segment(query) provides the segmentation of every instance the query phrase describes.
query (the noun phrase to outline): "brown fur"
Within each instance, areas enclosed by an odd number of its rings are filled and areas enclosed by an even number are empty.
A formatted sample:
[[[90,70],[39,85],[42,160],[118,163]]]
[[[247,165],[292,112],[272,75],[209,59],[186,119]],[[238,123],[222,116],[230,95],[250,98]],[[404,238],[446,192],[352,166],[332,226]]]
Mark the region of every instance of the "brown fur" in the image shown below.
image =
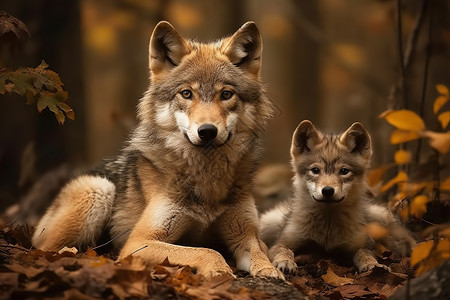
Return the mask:
[[[149,266],[160,263],[167,257],[171,263],[191,266],[207,277],[233,273],[222,256],[215,250],[176,244],[181,240],[189,242],[206,239],[204,233],[211,228],[217,229],[216,239],[221,237],[234,255],[238,267],[258,276],[284,277],[267,259],[265,245],[259,240],[257,213],[251,193],[251,178],[257,166],[260,150],[260,136],[273,111],[273,106],[266,94],[259,77],[262,47],[260,34],[254,23],[248,22],[232,36],[211,44],[202,44],[182,38],[168,22],[160,22],[155,28],[150,41],[149,64],[151,75],[149,89],[137,107],[139,123],[128,144],[117,158],[106,163],[83,180],[83,185],[77,185],[78,177],[66,185],[38,226],[33,240],[36,246],[44,249],[57,250],[64,246],[87,247],[95,242],[105,228],[111,236],[117,236],[129,229],[131,233],[115,240],[115,247],[120,250],[119,260],[130,255],[141,257]],[[208,141],[201,137],[200,128],[207,123],[217,129],[217,135]]]

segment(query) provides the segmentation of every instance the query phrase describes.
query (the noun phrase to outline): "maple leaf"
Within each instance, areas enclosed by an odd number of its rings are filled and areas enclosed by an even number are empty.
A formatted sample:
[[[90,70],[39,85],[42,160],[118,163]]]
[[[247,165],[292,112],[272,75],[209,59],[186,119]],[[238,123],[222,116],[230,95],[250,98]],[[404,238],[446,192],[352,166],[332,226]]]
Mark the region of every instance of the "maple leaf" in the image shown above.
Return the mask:
[[[68,93],[62,89],[63,84],[60,79],[57,73],[48,69],[48,64],[43,60],[40,65],[35,68],[22,68],[15,70],[4,70],[0,71],[0,94],[11,93],[15,93],[22,96],[26,96],[28,106],[36,102],[39,113],[47,107],[53,113],[60,124],[64,124],[66,116],[70,119],[74,120],[74,111],[65,102],[68,97]]]

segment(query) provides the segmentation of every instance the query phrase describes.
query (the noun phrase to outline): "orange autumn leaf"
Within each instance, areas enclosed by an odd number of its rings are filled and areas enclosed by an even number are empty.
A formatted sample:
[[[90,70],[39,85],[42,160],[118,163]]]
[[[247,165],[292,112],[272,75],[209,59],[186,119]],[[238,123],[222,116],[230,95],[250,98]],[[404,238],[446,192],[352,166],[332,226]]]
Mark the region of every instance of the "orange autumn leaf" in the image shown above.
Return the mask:
[[[405,130],[416,131],[425,130],[425,124],[422,118],[414,112],[410,110],[395,110],[385,116],[386,121],[398,129]]]
[[[450,191],[450,177],[446,179],[440,183],[440,190]]]
[[[427,196],[423,195],[422,195],[415,196],[410,205],[410,214],[418,218],[422,218],[422,216],[426,213],[427,209],[427,208],[426,204],[429,202],[429,198]]]
[[[442,84],[438,84],[436,85],[436,89],[440,94],[444,95],[449,96],[449,92],[448,88],[444,85]]]
[[[352,284],[354,281],[354,279],[350,278],[341,277],[336,274],[329,266],[327,272],[327,273],[322,275],[321,278],[326,282],[331,285],[336,287],[348,284]]]
[[[395,145],[399,144],[418,139],[420,137],[419,136],[418,132],[414,131],[409,131],[397,129],[395,129],[392,133],[390,139],[391,144]]]
[[[446,129],[450,121],[450,111],[446,111],[442,113],[438,116],[439,123],[440,122],[443,129]]]
[[[372,223],[367,224],[364,229],[367,234],[374,240],[376,241],[381,239],[389,234],[389,230],[383,226],[378,223],[374,222],[370,222]]]
[[[406,151],[406,150],[401,149],[397,151],[396,152],[394,155],[394,159],[396,163],[401,165],[410,163],[412,155],[410,151]]]
[[[450,150],[450,131],[444,133],[429,131],[423,131],[425,132],[421,132],[421,136],[429,138],[429,140],[430,146],[442,154],[447,154]]]
[[[433,246],[434,242],[432,241],[428,241],[420,243],[412,250],[411,254],[410,263],[413,267],[419,263],[428,257]]]
[[[398,183],[402,183],[407,181],[408,179],[408,175],[403,171],[399,171],[396,177],[393,178],[384,185],[381,188],[381,192],[384,192],[388,190]]]
[[[435,101],[434,102],[433,107],[433,111],[436,115],[440,109],[446,104],[449,99],[449,96],[447,95],[442,95],[438,97],[437,97]]]
[[[384,175],[388,170],[394,166],[396,165],[394,164],[386,164],[388,165],[383,165],[370,171],[367,176],[367,179],[370,186],[372,186],[372,187],[381,182]]]

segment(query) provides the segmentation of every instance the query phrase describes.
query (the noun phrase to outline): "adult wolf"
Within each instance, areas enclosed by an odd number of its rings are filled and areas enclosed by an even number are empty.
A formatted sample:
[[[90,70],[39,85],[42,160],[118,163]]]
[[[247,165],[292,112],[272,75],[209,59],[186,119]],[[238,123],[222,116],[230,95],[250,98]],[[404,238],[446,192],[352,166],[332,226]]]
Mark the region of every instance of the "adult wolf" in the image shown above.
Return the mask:
[[[261,216],[261,238],[271,246],[269,255],[274,265],[283,271],[292,273],[297,269],[293,251],[301,249],[311,243],[317,244],[326,251],[336,251],[341,254],[352,254],[354,262],[360,272],[369,270],[376,266],[387,268],[377,262],[370,249],[372,245],[365,232],[365,225],[376,222],[390,229],[390,234],[381,241],[389,248],[400,254],[408,253],[415,242],[409,234],[385,207],[371,203],[370,191],[367,185],[366,175],[370,165],[372,153],[371,137],[361,123],[355,123],[340,135],[326,134],[318,131],[310,121],[303,121],[298,126],[292,137],[291,155],[294,172],[294,193],[293,198]]]
[[[210,44],[204,44],[182,38],[170,23],[162,21],[154,28],[149,47],[150,87],[138,104],[138,124],[127,144],[118,156],[91,172],[74,178],[61,191],[37,227],[33,240],[34,246],[55,251],[64,246],[93,246],[105,230],[113,237],[130,230],[130,234],[113,241],[115,248],[120,250],[119,259],[130,255],[139,256],[149,265],[159,264],[167,257],[171,263],[189,265],[207,277],[232,272],[222,256],[210,248],[190,247],[195,241],[208,242],[205,233],[214,227],[234,255],[237,267],[258,276],[283,277],[282,273],[272,266],[267,257],[267,249],[258,237],[257,213],[251,193],[251,181],[260,153],[260,136],[267,121],[273,113],[274,107],[267,95],[259,78],[262,50],[261,36],[255,24],[249,21],[231,36]]]

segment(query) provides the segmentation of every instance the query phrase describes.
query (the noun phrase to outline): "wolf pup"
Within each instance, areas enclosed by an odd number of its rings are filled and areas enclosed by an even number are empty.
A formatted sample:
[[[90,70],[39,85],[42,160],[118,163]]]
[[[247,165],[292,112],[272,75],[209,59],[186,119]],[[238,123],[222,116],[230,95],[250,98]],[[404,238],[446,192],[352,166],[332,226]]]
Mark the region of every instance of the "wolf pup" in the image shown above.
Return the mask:
[[[319,245],[326,251],[336,250],[351,254],[354,262],[360,272],[370,270],[376,266],[388,268],[379,264],[370,250],[371,243],[365,232],[365,225],[371,222],[376,222],[390,229],[391,234],[383,241],[390,249],[400,253],[408,253],[414,243],[407,230],[401,226],[385,207],[369,203],[370,198],[366,175],[370,164],[372,152],[370,135],[361,123],[355,123],[340,135],[329,135],[318,131],[310,121],[303,121],[298,126],[293,135],[291,149],[292,164],[294,171],[294,197],[261,216],[261,238],[270,246],[269,256],[274,266],[287,273],[294,273],[297,268],[294,258],[294,252],[312,242]]]
[[[274,105],[267,96],[259,76],[261,64],[262,42],[260,34],[254,22],[248,22],[231,36],[209,44],[200,43],[182,38],[172,25],[163,21],[156,26],[151,37],[149,47],[150,87],[138,104],[138,124],[126,146],[116,158],[105,162],[99,169],[75,178],[65,185],[38,225],[33,238],[34,245],[40,249],[57,250],[64,246],[85,247],[95,245],[105,230],[112,238],[130,230],[130,234],[114,240],[114,247],[120,251],[119,260],[130,255],[141,257],[149,266],[161,263],[166,257],[173,264],[188,265],[207,277],[233,272],[225,260],[217,251],[208,248],[192,247],[188,242],[205,238],[203,234],[211,228],[215,229],[224,242],[234,255],[237,267],[257,276],[283,277],[282,273],[271,264],[267,256],[267,248],[258,237],[258,217],[251,191],[251,178],[256,168],[260,153],[260,137],[266,123],[273,113]],[[181,245],[180,241],[187,241],[188,246]]]

